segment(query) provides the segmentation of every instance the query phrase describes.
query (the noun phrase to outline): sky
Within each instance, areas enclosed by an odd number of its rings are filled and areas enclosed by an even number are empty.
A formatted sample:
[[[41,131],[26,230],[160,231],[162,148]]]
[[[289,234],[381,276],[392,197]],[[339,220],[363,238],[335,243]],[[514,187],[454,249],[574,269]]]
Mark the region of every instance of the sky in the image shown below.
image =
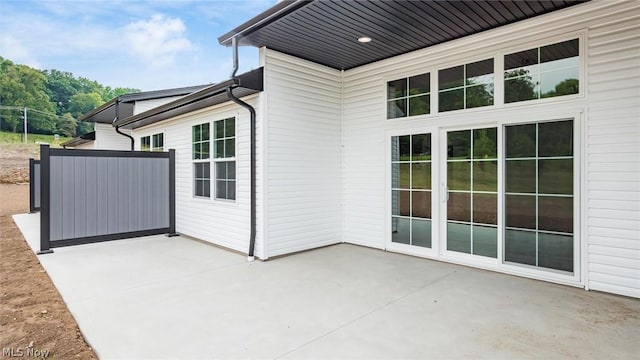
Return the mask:
[[[0,0],[0,56],[17,64],[27,65],[41,70],[52,69],[69,72],[75,76],[97,81],[106,86],[135,88],[146,91],[219,82],[229,78],[232,68],[232,49],[219,45],[217,38],[276,4],[276,0],[41,0]],[[258,50],[253,47],[239,47],[239,74],[258,67]]]

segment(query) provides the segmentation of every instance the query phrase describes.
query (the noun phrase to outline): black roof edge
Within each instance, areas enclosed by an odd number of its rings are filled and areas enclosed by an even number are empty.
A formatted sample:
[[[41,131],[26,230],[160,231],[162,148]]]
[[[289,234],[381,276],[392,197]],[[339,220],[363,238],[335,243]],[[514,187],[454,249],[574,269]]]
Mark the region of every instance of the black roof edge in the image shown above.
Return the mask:
[[[106,110],[112,106],[115,106],[116,102],[129,102],[145,100],[158,99],[167,97],[180,96],[186,95],[202,89],[211,85],[198,85],[194,86],[175,88],[125,94],[115,97],[98,107],[82,115],[77,121],[84,121]]]
[[[69,140],[61,144],[60,145],[64,147],[68,146],[72,147],[80,145],[88,142],[95,141],[96,132],[94,131],[93,131]]]
[[[246,34],[248,34],[272,23],[296,10],[309,4],[315,0],[283,0],[265,11],[242,24],[218,38],[219,44],[226,46],[231,46],[231,39],[237,36],[241,37]]]
[[[189,105],[212,96],[225,92],[227,88],[232,87],[234,88],[239,87],[246,88],[258,91],[263,91],[263,67],[238,75],[236,79],[229,79],[215,84],[165,104],[159,106],[138,114],[122,119],[116,121],[113,125],[119,127],[127,126],[154,116]]]

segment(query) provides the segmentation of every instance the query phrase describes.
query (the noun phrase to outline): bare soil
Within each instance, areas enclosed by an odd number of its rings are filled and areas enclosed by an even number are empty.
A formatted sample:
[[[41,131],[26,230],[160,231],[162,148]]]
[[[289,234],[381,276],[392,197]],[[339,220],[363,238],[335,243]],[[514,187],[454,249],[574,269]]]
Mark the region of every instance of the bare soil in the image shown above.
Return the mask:
[[[6,184],[27,183],[29,180],[29,158],[39,159],[39,148],[31,144],[2,144],[0,147],[0,184]]]
[[[12,218],[12,214],[28,212],[29,193],[28,178],[28,157],[38,157],[26,147],[4,145],[0,150],[0,349],[10,349],[2,351],[0,358],[11,356],[6,351],[13,351],[13,356],[29,356],[29,347],[34,350],[42,351],[40,358],[47,354],[49,358],[66,359],[72,358],[83,359],[97,359],[96,355],[85,341],[74,319],[69,312],[60,295],[34,253],[27,244]]]

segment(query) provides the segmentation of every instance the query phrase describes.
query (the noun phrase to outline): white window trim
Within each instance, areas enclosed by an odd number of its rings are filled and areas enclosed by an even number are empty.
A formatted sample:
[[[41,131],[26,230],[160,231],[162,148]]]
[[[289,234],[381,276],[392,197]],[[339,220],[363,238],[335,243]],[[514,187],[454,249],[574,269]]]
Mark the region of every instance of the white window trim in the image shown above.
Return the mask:
[[[200,200],[211,200],[211,180],[212,182],[211,173],[211,166],[210,164],[209,185],[209,196],[196,195],[195,186],[196,177],[195,164],[200,163],[204,163],[211,162],[211,136],[212,124],[209,122],[202,122],[200,123],[194,124],[189,127],[190,133],[190,146],[191,170],[192,174],[191,179],[191,192],[192,198]],[[208,123],[209,127],[209,140],[205,140],[209,143],[209,157],[205,159],[194,159],[194,153],[193,147],[196,142],[193,139],[193,128],[197,126],[201,126]],[[198,143],[204,143],[205,141],[198,141]]]
[[[565,102],[585,99],[587,97],[585,85],[588,81],[586,68],[587,60],[586,30],[579,30],[512,46],[499,48],[493,51],[470,57],[460,57],[456,63],[451,65],[439,63],[406,73],[408,76],[396,71],[393,75],[386,75],[381,78],[381,94],[385,102],[384,120],[389,123],[409,122],[413,120],[430,119],[440,116],[455,116],[462,114],[486,111],[492,109],[509,109],[538,104],[548,105]],[[579,42],[579,90],[577,94],[566,95],[508,103],[504,103],[504,56],[513,53],[563,42],[577,38]],[[493,105],[453,110],[441,112],[439,108],[439,90],[438,85],[439,71],[453,67],[490,59],[494,59],[494,101]],[[387,93],[387,82],[418,75],[430,73],[431,80],[430,93],[431,106],[429,114],[425,114],[393,118],[387,118],[387,108],[388,104]]]
[[[238,164],[237,160],[238,150],[238,118],[237,114],[232,116],[226,117],[212,121],[211,131],[212,130],[210,139],[211,145],[210,151],[212,166],[211,176],[212,174],[210,185],[213,192],[212,200],[217,202],[231,204],[237,204],[238,198]],[[232,118],[234,119],[234,137],[227,137],[219,138],[218,140],[234,138],[234,156],[226,158],[216,158],[214,149],[216,140],[215,135],[215,123],[218,121],[223,121]],[[219,162],[230,162],[233,161],[234,163],[236,177],[235,180],[235,199],[218,198],[217,195],[216,183],[217,179],[217,168],[216,164]]]

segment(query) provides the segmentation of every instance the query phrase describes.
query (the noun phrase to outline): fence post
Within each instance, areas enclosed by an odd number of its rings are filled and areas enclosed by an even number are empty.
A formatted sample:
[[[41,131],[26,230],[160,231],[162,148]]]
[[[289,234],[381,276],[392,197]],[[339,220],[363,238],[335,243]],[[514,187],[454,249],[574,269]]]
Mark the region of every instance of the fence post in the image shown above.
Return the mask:
[[[40,193],[41,197],[40,202],[40,251],[37,252],[38,255],[43,254],[54,253],[50,248],[50,170],[50,150],[48,145],[44,144],[40,146],[40,183],[41,189]]]
[[[31,158],[29,160],[29,187],[30,193],[29,208],[29,212],[32,213],[36,212],[35,199],[35,188],[36,184],[35,175],[35,159]]]
[[[169,149],[169,232],[167,236],[171,237],[180,235],[176,232],[175,209],[175,149]]]

